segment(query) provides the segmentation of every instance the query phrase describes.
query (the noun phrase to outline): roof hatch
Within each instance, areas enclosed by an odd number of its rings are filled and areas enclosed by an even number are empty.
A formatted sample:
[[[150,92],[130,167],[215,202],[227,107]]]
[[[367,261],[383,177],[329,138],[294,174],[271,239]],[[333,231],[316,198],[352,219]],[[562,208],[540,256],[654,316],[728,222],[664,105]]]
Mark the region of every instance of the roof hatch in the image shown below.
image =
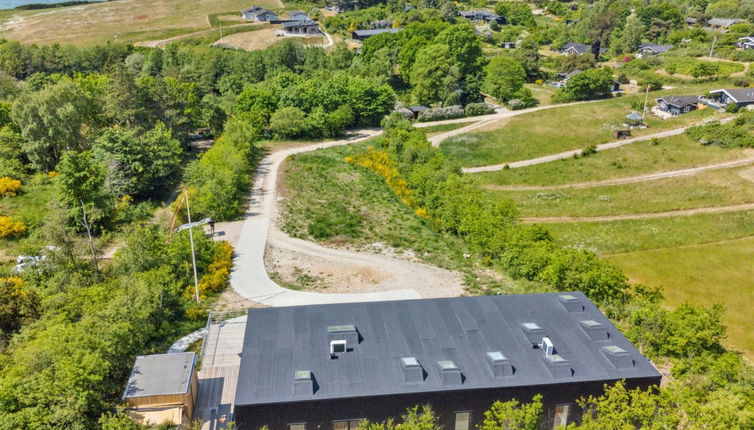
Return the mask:
[[[437,361],[437,365],[440,372],[441,378],[443,385],[461,385],[463,382],[463,377],[460,370],[453,361],[449,360],[441,360]]]
[[[611,364],[617,369],[625,369],[632,368],[636,365],[629,352],[620,347],[613,345],[601,347],[602,352]]]
[[[353,345],[360,343],[361,339],[360,335],[355,325],[333,325],[327,327],[328,341],[339,340],[346,340],[348,344]]]
[[[420,382],[424,381],[425,377],[425,373],[423,368],[415,357],[404,357],[400,359],[401,363],[401,367],[403,375],[404,382],[409,383],[413,383]]]
[[[564,358],[557,354],[553,354],[542,358],[547,368],[551,375],[555,378],[567,378],[572,376],[573,372],[569,362]]]
[[[608,340],[609,336],[607,329],[604,324],[598,322],[593,320],[583,320],[579,322],[579,324],[583,331],[589,336],[591,340],[596,341],[604,341]]]
[[[514,371],[513,367],[509,360],[499,351],[493,351],[485,353],[485,358],[494,377],[499,378],[505,377],[513,375]]]
[[[532,322],[528,322],[521,325],[523,331],[527,339],[532,345],[539,345],[543,337],[547,336],[545,332],[538,324]]]
[[[294,395],[298,396],[309,395],[313,395],[316,391],[316,384],[313,373],[308,370],[298,370],[294,372]]]
[[[569,312],[575,313],[584,311],[584,305],[581,299],[573,295],[569,294],[565,294],[563,295],[559,295],[558,299],[562,306]]]

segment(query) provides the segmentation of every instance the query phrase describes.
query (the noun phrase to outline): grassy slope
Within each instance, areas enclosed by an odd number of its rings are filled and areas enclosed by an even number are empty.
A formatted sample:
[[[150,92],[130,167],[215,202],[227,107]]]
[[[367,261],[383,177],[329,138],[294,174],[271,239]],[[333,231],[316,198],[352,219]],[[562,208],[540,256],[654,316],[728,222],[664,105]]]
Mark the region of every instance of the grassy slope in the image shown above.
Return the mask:
[[[238,11],[251,5],[245,0],[135,0],[131,1],[116,1],[89,5],[30,11],[0,11],[0,32],[5,38],[20,40],[27,43],[67,43],[90,44],[108,41],[125,41],[132,42],[140,40],[160,39],[209,28],[208,15],[225,12]],[[278,0],[262,0],[254,3],[260,6],[273,7],[281,7]]]
[[[660,139],[660,144],[654,146],[647,142],[639,142],[597,153],[591,156],[575,159],[568,159],[516,169],[511,169],[474,175],[483,183],[493,185],[556,185],[634,176],[648,173],[682,169],[750,157],[754,154],[737,149],[724,149],[712,146],[703,146],[684,135]]]
[[[525,217],[553,216],[592,216],[660,212],[683,209],[720,206],[754,202],[754,186],[738,174],[738,168],[705,172],[693,176],[673,178],[629,184],[578,189],[565,189],[534,191],[495,191],[494,194],[500,197],[513,199]]]
[[[614,140],[614,130],[621,127],[625,116],[632,110],[632,104],[643,102],[643,95],[634,95],[585,104],[561,107],[532,113],[513,118],[502,128],[457,136],[449,138],[441,144],[441,150],[464,166],[475,166],[493,164],[527,159],[568,150],[577,149]],[[651,115],[646,118],[647,129],[633,131],[634,136],[647,135],[699,122],[705,118],[714,115],[714,111],[710,109],[704,109],[664,121]],[[705,91],[712,87],[708,85],[652,93],[653,97],[669,94],[684,94]]]
[[[19,239],[0,239],[0,249],[6,255],[14,255],[35,250],[43,244],[37,239],[35,232],[44,224],[47,213],[46,209],[55,192],[53,182],[44,175],[40,176],[22,184],[22,188],[16,197],[0,197],[0,216],[11,216],[14,220],[21,221],[28,229],[26,235]]]
[[[750,237],[744,239],[720,243],[631,253],[612,256],[609,258],[622,267],[633,281],[664,286],[667,303],[673,305],[687,301],[705,305],[720,303],[726,307],[725,321],[728,327],[728,344],[745,352],[750,360],[754,360],[754,319],[749,306],[754,300],[754,263],[754,238]],[[729,270],[715,269],[723,267]]]

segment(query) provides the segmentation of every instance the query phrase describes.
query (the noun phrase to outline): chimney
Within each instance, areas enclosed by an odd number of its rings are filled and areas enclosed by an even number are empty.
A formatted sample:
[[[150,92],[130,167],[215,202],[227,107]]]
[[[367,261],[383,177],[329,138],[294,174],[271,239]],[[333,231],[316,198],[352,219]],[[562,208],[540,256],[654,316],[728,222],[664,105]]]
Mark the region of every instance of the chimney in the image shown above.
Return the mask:
[[[499,378],[510,376],[512,376],[514,371],[513,367],[508,359],[499,351],[494,351],[485,353],[485,358],[494,377]]]
[[[452,360],[442,360],[441,361],[437,361],[437,365],[440,372],[441,378],[443,385],[449,386],[450,385],[461,385],[463,382],[463,377],[459,369]]]
[[[415,357],[402,357],[401,360],[401,365],[404,381],[404,382],[409,383],[415,383],[424,381],[425,377],[424,370],[421,365]]]

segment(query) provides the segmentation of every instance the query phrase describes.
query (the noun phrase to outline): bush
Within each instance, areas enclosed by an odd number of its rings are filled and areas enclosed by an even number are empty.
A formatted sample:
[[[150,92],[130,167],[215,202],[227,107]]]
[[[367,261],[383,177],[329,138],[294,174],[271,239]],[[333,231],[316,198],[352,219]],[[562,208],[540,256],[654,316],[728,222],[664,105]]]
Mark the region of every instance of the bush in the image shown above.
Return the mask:
[[[14,220],[10,217],[4,216],[0,216],[0,238],[12,237],[16,237],[22,234],[26,231],[26,227],[23,223]]]
[[[537,104],[537,100],[533,96],[531,92],[528,88],[522,88],[514,94],[514,98],[508,101],[508,107],[513,110],[518,110],[534,106]]]
[[[471,103],[465,106],[464,110],[467,117],[472,116],[476,116],[489,114],[494,113],[494,108],[490,105],[481,101],[480,103]]]
[[[464,117],[465,113],[463,107],[459,105],[454,105],[452,106],[431,108],[421,112],[418,116],[417,120],[421,122],[435,121],[440,120],[459,118]]]
[[[592,144],[591,144],[581,151],[581,156],[585,157],[588,156],[593,155],[597,153],[597,149],[596,145]]]
[[[21,186],[21,181],[19,180],[13,179],[9,177],[2,177],[0,180],[0,196],[8,196],[13,197],[17,195],[17,193]]]
[[[739,105],[736,103],[732,103],[734,102],[727,104],[725,110],[729,113],[737,113],[739,109]]]

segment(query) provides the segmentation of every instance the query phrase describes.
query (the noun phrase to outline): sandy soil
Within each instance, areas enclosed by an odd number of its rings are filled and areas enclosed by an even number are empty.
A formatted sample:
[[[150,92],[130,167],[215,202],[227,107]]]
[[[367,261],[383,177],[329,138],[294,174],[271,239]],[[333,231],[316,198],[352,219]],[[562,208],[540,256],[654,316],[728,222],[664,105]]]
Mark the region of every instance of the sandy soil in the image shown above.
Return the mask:
[[[223,44],[222,45],[245,50],[255,50],[264,49],[275,43],[284,39],[284,36],[277,36],[276,32],[280,28],[269,28],[250,32],[237,33],[225,37],[220,41],[215,42],[215,45]],[[324,37],[306,37],[306,44],[323,44],[325,40]]]
[[[246,299],[238,294],[231,288],[226,288],[221,294],[212,306],[212,312],[225,312],[243,310],[251,308],[267,307],[266,305]]]
[[[238,241],[244,222],[242,219],[237,221],[227,222],[219,222],[215,224],[215,229],[213,237],[214,240],[223,240],[228,242],[235,247]],[[205,234],[209,235],[212,233],[209,225],[205,225],[204,230]]]

